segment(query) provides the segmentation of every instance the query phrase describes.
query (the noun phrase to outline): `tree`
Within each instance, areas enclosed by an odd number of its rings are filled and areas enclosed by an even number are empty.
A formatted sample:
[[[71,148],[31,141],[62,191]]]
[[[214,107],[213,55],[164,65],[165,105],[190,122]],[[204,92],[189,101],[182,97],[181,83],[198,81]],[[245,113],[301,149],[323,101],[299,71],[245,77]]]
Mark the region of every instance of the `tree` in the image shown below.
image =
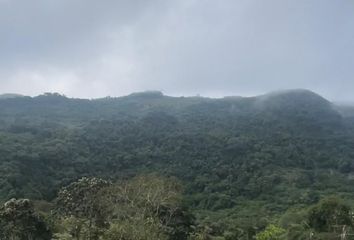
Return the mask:
[[[19,240],[51,240],[51,232],[50,230],[42,218],[35,212],[33,204],[30,200],[26,199],[11,199],[3,205],[0,210],[0,239]]]
[[[308,221],[310,226],[318,232],[334,232],[341,229],[345,226],[353,226],[353,221],[351,215],[351,208],[347,205],[337,198],[333,197],[329,197],[321,201],[309,211]]]
[[[76,226],[71,229],[71,235],[77,239],[81,239],[82,238],[92,240],[98,239],[100,232],[102,228],[108,227],[106,222],[109,212],[109,208],[104,203],[102,196],[103,190],[107,187],[111,185],[109,182],[98,178],[88,178],[84,177],[64,188],[59,191],[56,203],[58,213],[62,216],[67,218],[63,220],[65,221],[71,220],[70,226]]]
[[[110,196],[108,205],[113,206],[111,222],[115,223],[111,227],[110,232],[114,232],[116,236],[123,235],[122,239],[142,240],[147,239],[163,239],[180,240],[187,239],[190,233],[194,218],[182,204],[181,187],[174,179],[169,179],[152,175],[136,177],[132,180],[118,183],[113,185],[108,191]],[[106,238],[109,239],[121,239],[119,238]],[[150,238],[147,236],[155,236]]]
[[[152,221],[147,221],[147,219],[136,219],[132,220],[127,220],[115,221],[110,227],[103,235],[103,240],[160,240],[168,240],[168,236],[162,232],[159,225]]]
[[[277,226],[270,224],[272,225],[267,226],[267,228],[263,231],[261,232],[256,235],[256,240],[280,240],[283,235],[284,235],[285,231],[284,229]]]

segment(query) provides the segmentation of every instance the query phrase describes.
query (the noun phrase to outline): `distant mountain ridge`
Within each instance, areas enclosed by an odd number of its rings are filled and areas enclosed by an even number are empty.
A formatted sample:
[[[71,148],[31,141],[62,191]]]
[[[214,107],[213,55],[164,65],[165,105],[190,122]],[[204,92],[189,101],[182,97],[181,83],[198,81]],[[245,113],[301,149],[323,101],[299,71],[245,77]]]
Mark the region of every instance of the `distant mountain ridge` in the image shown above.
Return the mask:
[[[4,99],[15,98],[24,97],[24,95],[12,93],[6,93],[4,94],[0,94],[0,99]]]
[[[190,97],[173,97],[167,96],[158,91],[151,91],[136,93],[121,97],[114,97],[95,99],[90,100],[86,99],[82,99],[68,98],[57,93],[48,93],[34,97],[9,97],[19,95],[4,95],[8,97],[0,98],[0,112],[11,114],[48,115],[52,114],[60,119],[61,117],[72,118],[76,116],[82,118],[94,120],[102,117],[117,118],[127,116],[142,116],[152,111],[162,111],[174,115],[186,114],[187,112],[194,111],[196,113],[208,115],[212,110],[215,114],[226,115],[229,117],[251,117],[258,114],[268,118],[263,119],[271,122],[275,116],[278,120],[293,121],[291,117],[297,115],[297,121],[314,121],[314,124],[329,124],[336,122],[334,125],[341,125],[341,118],[351,115],[350,109],[336,107],[326,99],[311,91],[300,89],[291,90],[272,92],[268,94],[252,97],[229,97],[213,99],[214,98]]]
[[[268,93],[254,96],[250,97],[245,97],[238,95],[232,95],[226,96],[222,98],[214,98],[199,96],[185,96],[173,97],[174,98],[196,98],[213,99],[217,100],[218,99],[228,98],[232,99],[247,98],[262,98],[274,96],[289,95],[316,95],[320,97],[320,95],[310,90],[306,89],[288,89],[282,90],[272,91]],[[162,91],[154,90],[147,90],[149,91],[134,92],[128,95],[122,96],[111,96],[100,98],[91,98],[91,100],[96,100],[109,98],[110,99],[116,99],[130,97],[171,97],[166,95]],[[77,99],[86,100],[83,98],[69,98],[62,94],[55,92],[47,92],[40,95],[32,97],[33,98],[46,96],[49,97],[57,96],[55,97],[65,97],[71,99]],[[21,94],[15,93],[5,93],[0,95],[5,98],[10,97],[24,97],[26,96]]]
[[[220,218],[231,212],[237,218],[242,217],[244,206],[253,203],[260,208],[251,208],[252,214],[279,214],[294,205],[310,205],[321,197],[335,193],[354,199],[354,148],[354,120],[351,110],[334,104],[317,94],[307,90],[288,90],[252,97],[227,97],[218,99],[198,97],[170,97],[154,91],[136,93],[122,97],[110,97],[92,100],[71,98],[55,93],[48,93],[35,97],[0,98],[0,201],[15,197],[29,197],[33,199],[53,199],[58,188],[83,176],[97,176],[109,179],[128,178],[141,173],[154,173],[177,178],[183,182],[189,206],[196,211],[208,211],[220,214]]]

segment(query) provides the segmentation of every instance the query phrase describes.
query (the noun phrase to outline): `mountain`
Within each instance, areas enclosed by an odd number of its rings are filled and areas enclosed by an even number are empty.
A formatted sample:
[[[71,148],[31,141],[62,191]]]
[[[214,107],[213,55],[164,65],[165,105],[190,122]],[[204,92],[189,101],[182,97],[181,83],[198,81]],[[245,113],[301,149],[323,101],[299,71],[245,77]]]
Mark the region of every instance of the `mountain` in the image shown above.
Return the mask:
[[[322,133],[327,134],[329,130],[337,132],[345,129],[345,128],[341,114],[336,110],[334,105],[319,95],[308,90],[299,89],[295,90],[281,91],[264,95],[257,98],[256,104],[261,107],[261,117],[264,118],[267,114],[271,114],[275,118],[271,120],[273,125],[275,121],[284,121],[282,123],[285,127],[284,131],[290,128],[297,132],[303,132],[306,134],[317,135]],[[292,123],[292,127],[288,125]]]
[[[20,94],[7,93],[5,94],[0,94],[0,99],[4,99],[15,98],[24,97],[24,96]]]
[[[317,94],[307,90],[289,90],[252,97],[229,97],[218,99],[198,97],[170,97],[158,92],[135,93],[128,96],[115,98],[110,97],[92,100],[68,98],[59,94],[46,94],[35,97],[7,98],[0,99],[0,199],[4,201],[13,197],[52,200],[59,188],[83,176],[97,176],[112,180],[132,177],[137,174],[150,173],[177,177],[185,187],[186,204],[196,212],[199,219],[206,221],[211,218],[226,225],[227,219],[236,219],[239,223],[273,217],[295,206],[307,206],[317,202],[321,197],[333,194],[354,200],[354,119],[351,110],[335,105]]]

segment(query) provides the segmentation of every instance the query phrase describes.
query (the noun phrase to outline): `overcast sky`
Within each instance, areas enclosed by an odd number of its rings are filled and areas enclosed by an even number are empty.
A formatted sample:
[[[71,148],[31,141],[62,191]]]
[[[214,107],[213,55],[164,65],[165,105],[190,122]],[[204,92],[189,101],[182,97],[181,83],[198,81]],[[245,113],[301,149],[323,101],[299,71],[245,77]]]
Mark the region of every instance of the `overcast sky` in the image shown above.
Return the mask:
[[[0,92],[14,92],[29,95],[36,95],[46,92],[58,92],[71,97],[97,98],[97,97],[126,95],[132,92],[148,90],[160,90],[168,95],[199,95],[217,97],[228,95],[256,95],[274,90],[294,88],[307,88],[319,93],[332,100],[347,101],[354,101],[354,0],[348,0],[94,0],[0,0]]]

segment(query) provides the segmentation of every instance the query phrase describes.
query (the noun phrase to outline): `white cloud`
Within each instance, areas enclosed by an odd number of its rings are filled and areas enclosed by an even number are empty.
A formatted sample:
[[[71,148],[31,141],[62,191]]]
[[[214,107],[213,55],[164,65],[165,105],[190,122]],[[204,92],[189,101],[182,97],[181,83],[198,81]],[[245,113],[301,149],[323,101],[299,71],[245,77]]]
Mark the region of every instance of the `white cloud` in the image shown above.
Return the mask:
[[[9,1],[0,0],[0,73],[0,87],[2,92],[17,92],[34,95],[47,91],[61,92],[70,96],[85,97],[96,97],[124,95],[134,91],[150,89],[164,90],[167,94],[180,95],[192,95],[199,94],[212,96],[231,95],[251,95],[282,88],[309,88],[331,98],[343,100],[353,99],[350,89],[354,89],[354,83],[351,78],[354,74],[352,66],[354,59],[354,17],[351,11],[354,5],[350,0],[341,1],[321,0],[310,1],[273,0],[269,1],[251,0],[224,0],[220,1],[204,0],[186,0],[174,1],[152,0],[112,1],[75,0],[51,1],[46,0],[26,1],[15,0]]]

